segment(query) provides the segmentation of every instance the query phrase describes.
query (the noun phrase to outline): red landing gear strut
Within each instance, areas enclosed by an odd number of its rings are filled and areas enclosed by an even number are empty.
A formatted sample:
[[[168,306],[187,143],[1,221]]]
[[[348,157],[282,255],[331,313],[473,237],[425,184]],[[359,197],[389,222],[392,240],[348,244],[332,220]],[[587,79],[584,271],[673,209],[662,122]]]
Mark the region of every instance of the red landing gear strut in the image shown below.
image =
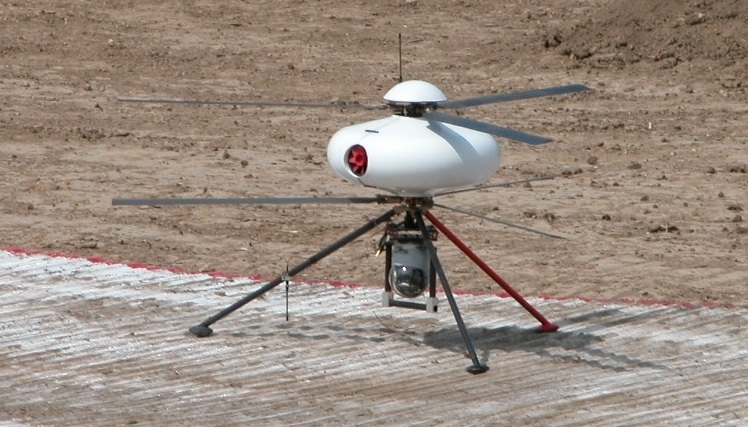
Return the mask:
[[[523,307],[541,323],[539,330],[542,332],[552,332],[558,330],[558,325],[551,323],[516,291],[500,276],[493,270],[469,248],[453,233],[429,211],[425,211],[424,216],[445,236],[468,257]]]

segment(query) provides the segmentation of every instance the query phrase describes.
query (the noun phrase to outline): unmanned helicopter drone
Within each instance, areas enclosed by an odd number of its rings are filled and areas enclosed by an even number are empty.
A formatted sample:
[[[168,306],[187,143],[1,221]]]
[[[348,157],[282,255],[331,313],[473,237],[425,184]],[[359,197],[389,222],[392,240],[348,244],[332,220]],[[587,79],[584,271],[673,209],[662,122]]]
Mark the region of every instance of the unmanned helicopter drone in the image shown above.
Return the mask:
[[[385,94],[383,105],[210,101],[167,99],[121,98],[121,102],[189,104],[212,104],[236,106],[268,106],[390,109],[391,116],[341,128],[333,135],[327,148],[327,158],[334,172],[347,181],[380,190],[384,193],[373,197],[343,197],[136,199],[113,199],[113,205],[151,205],[300,204],[369,203],[392,205],[388,211],[345,236],[189,330],[194,335],[205,337],[212,334],[211,325],[381,224],[387,223],[378,249],[386,253],[383,305],[424,310],[430,312],[437,312],[436,279],[440,282],[472,361],[467,371],[476,374],[489,369],[478,358],[433,243],[440,231],[541,323],[540,331],[554,331],[559,328],[543,316],[433,215],[432,208],[439,207],[464,213],[468,212],[435,203],[433,199],[439,196],[548,178],[544,177],[492,185],[484,185],[497,171],[501,158],[501,150],[494,137],[500,137],[535,145],[546,143],[552,139],[439,111],[587,91],[585,85],[569,85],[449,101],[443,92],[431,83],[419,80],[401,80]],[[558,236],[488,217],[480,218],[554,237]],[[411,301],[427,293],[424,303]],[[402,222],[391,222],[398,215],[404,215]]]

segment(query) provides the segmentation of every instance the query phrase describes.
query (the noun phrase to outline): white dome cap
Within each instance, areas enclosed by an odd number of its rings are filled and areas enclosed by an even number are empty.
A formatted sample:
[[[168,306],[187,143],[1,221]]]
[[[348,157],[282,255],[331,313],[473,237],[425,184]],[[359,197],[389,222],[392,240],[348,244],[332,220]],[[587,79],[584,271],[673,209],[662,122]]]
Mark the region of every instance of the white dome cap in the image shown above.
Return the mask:
[[[438,88],[432,84],[421,80],[412,80],[399,83],[390,89],[383,97],[386,102],[395,103],[435,103],[447,101],[446,95]]]

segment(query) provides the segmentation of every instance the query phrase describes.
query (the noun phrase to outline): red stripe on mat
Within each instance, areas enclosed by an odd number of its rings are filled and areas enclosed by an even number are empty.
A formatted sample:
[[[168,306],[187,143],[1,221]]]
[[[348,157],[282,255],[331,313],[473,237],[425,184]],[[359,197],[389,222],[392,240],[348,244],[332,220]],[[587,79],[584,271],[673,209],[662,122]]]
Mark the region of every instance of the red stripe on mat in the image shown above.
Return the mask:
[[[84,259],[96,264],[115,265],[122,265],[132,268],[137,268],[155,271],[166,271],[177,274],[205,274],[212,277],[229,279],[248,278],[254,281],[268,281],[273,279],[257,275],[247,276],[215,271],[207,272],[192,271],[176,267],[168,267],[158,266],[141,263],[127,263],[110,260],[98,256],[84,257],[73,254],[68,254],[57,252],[32,251],[21,248],[0,248],[2,250],[12,254],[35,255],[41,255],[58,258],[75,259]],[[580,296],[555,296],[542,294],[535,297],[549,301],[561,301],[576,300],[589,303],[642,305],[647,306],[677,306],[685,308],[737,308],[737,304],[729,303],[719,303],[712,301],[706,301],[697,303],[680,301],[624,298],[616,299],[596,299]],[[304,283],[315,285],[328,285],[340,288],[353,288],[370,287],[372,286],[341,281],[304,280]],[[490,293],[462,290],[453,290],[454,294],[461,295],[481,296],[492,295],[504,299],[512,298],[507,292]]]

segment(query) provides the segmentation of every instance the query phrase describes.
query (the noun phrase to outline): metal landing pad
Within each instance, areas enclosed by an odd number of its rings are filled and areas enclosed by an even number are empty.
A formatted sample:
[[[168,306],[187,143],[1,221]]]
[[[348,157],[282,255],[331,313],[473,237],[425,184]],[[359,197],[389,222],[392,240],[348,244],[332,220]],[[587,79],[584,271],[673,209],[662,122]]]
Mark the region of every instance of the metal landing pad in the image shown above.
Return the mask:
[[[163,425],[542,425],[547,426],[614,425],[742,425],[748,417],[748,311],[744,308],[714,308],[530,299],[562,328],[556,333],[535,333],[537,323],[512,300],[493,296],[457,295],[457,300],[480,358],[492,367],[488,372],[475,376],[467,373],[462,339],[443,296],[438,314],[381,307],[379,288],[292,284],[290,295],[291,321],[285,322],[285,296],[281,287],[215,325],[215,335],[200,339],[186,333],[189,326],[258,286],[249,279],[229,279],[200,274],[180,274],[76,259],[0,251],[0,282],[3,343],[0,350],[0,425],[121,425],[129,423]]]

